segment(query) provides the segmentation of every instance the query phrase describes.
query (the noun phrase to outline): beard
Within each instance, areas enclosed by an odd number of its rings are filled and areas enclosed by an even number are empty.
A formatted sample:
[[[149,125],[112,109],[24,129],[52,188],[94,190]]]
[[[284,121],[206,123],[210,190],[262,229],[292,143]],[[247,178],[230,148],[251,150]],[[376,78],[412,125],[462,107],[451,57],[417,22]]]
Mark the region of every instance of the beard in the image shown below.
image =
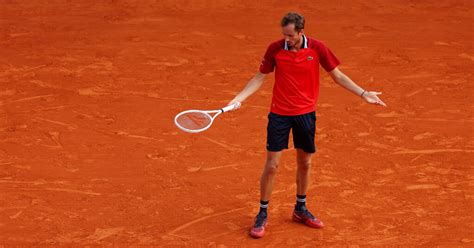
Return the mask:
[[[301,38],[299,39],[294,41],[294,43],[290,42],[292,41],[288,42],[288,46],[291,48],[295,47],[298,43],[299,44],[302,39]]]

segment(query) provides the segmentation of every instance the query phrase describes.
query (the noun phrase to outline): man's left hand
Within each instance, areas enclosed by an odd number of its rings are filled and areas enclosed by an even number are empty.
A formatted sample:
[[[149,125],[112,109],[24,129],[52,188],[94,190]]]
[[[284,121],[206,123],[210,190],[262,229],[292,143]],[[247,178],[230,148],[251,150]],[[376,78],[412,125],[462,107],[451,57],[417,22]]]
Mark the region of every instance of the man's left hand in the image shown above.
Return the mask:
[[[363,93],[362,98],[369,103],[384,106],[386,107],[387,106],[383,101],[379,99],[378,95],[383,94],[380,92],[366,91],[368,92]]]

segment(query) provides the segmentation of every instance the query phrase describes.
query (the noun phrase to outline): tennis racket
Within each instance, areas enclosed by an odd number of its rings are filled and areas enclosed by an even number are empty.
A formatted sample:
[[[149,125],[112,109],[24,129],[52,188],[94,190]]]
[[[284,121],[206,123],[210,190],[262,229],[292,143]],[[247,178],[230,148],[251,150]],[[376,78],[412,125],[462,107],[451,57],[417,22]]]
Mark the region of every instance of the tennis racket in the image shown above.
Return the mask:
[[[190,110],[184,111],[175,116],[174,122],[177,127],[186,132],[192,133],[196,133],[204,131],[210,128],[213,122],[216,117],[223,113],[231,110],[240,106],[239,102],[229,105],[218,110]],[[212,117],[211,114],[215,114]]]

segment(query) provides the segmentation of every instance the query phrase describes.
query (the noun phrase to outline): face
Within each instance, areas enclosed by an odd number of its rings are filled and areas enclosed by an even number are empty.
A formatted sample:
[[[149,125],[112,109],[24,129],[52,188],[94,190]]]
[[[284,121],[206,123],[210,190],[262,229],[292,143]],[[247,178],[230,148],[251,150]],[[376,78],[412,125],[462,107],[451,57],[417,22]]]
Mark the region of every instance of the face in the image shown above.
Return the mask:
[[[285,40],[289,46],[289,47],[293,47],[297,44],[299,43],[302,38],[303,32],[303,30],[298,31],[300,32],[295,31],[295,25],[291,23],[286,26],[282,27],[282,33],[284,37]]]

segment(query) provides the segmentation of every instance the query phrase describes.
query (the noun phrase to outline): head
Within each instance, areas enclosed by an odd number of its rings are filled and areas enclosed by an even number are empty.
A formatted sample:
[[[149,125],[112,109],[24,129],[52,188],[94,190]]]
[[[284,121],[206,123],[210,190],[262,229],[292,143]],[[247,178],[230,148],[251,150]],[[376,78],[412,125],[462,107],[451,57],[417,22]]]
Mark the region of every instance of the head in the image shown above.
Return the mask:
[[[302,38],[305,22],[305,20],[303,16],[297,13],[293,12],[290,12],[284,16],[281,21],[282,33],[286,42],[287,42],[290,47],[292,47],[299,43]]]

